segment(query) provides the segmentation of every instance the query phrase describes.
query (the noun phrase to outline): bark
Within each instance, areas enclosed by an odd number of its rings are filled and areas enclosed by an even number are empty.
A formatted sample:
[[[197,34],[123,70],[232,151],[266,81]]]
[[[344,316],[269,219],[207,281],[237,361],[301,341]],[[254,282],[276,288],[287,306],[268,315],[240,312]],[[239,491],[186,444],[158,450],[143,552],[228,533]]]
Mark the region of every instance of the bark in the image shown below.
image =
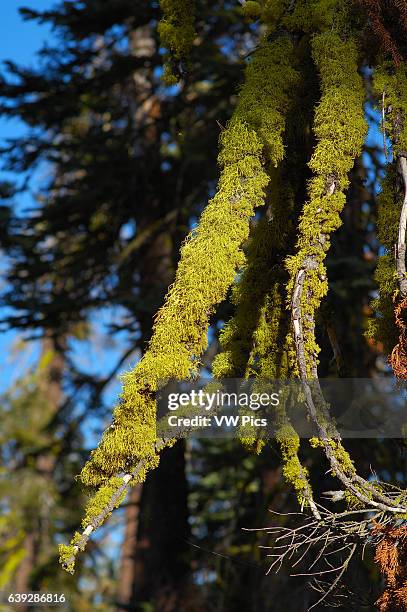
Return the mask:
[[[397,249],[396,268],[400,291],[400,295],[401,301],[407,297],[407,284],[406,261],[406,240],[407,218],[407,160],[404,155],[400,155],[398,163],[399,165],[399,170],[403,180],[404,192],[404,196],[400,216]]]
[[[142,489],[142,485],[138,484],[132,488],[129,494],[125,512],[125,521],[124,538],[121,553],[121,557],[119,573],[118,596],[118,608],[123,609],[131,602],[132,596],[133,586],[139,573],[136,566],[135,552],[137,545],[137,535],[139,519],[140,505],[140,501]]]
[[[188,525],[187,490],[185,474],[184,442],[180,441],[172,448],[165,449],[162,453],[159,467],[148,477],[142,491],[141,514],[138,536],[139,544],[136,556],[136,580],[134,584],[134,601],[138,603],[147,602],[153,605],[155,610],[162,612],[170,612],[183,608],[184,591],[187,585],[188,564],[187,560],[189,527]]]

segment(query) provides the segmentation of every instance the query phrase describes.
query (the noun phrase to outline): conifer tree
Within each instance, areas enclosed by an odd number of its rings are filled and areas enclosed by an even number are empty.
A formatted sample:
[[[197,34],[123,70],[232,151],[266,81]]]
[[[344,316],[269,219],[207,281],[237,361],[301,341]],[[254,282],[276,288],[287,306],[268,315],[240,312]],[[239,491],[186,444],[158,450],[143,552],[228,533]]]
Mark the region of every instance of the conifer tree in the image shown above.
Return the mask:
[[[320,437],[311,443],[323,450],[333,475],[339,480],[349,501],[376,512],[376,517],[403,517],[407,513],[402,492],[398,498],[361,476],[344,446],[332,420],[318,383],[318,347],[315,336],[316,314],[328,289],[325,261],[332,234],[341,224],[340,215],[345,205],[349,173],[362,150],[367,130],[364,114],[365,90],[360,72],[358,45],[362,39],[362,15],[351,2],[322,2],[294,4],[246,2],[242,9],[246,16],[262,19],[267,29],[246,69],[246,78],[234,113],[221,138],[219,161],[221,172],[216,195],[204,211],[197,229],[193,231],[183,246],[175,280],[157,317],[149,349],[135,369],[124,376],[121,401],[114,411],[112,424],[82,471],[82,481],[97,490],[84,519],[84,531],[75,535],[69,547],[61,549],[61,559],[67,570],[72,570],[75,556],[85,546],[89,536],[121,502],[129,485],[142,481],[148,471],[157,466],[159,452],[173,440],[154,438],[154,396],[160,380],[188,378],[197,373],[197,362],[205,349],[209,316],[222,300],[243,264],[242,246],[249,234],[249,220],[257,206],[264,204],[269,177],[269,167],[281,165],[284,155],[284,135],[287,111],[302,73],[301,61],[293,34],[303,33],[300,44],[308,45],[321,91],[312,126],[315,142],[309,164],[312,174],[304,204],[299,214],[294,249],[287,253],[286,264],[288,275],[284,296],[291,319],[286,342],[286,371],[302,381],[306,405]],[[302,507],[309,506],[311,524],[322,530],[331,519],[314,501],[307,473],[298,456],[300,444],[294,430],[287,423],[280,434],[286,476],[295,487]],[[391,131],[394,136],[394,154],[401,157],[400,167],[403,174],[403,68],[397,68],[396,76],[384,74],[386,86],[391,92]],[[405,226],[401,213],[398,268],[401,296],[403,300]],[[349,555],[341,565],[340,577],[354,555],[357,545],[347,533],[349,525],[346,512],[341,523]],[[179,44],[166,42],[176,57],[187,31],[181,27],[172,34]],[[178,5],[171,7],[173,23],[179,23]],[[383,73],[381,54],[376,57],[378,75]],[[401,338],[397,355],[402,359],[404,350]],[[211,268],[206,265],[206,253],[211,253]],[[396,315],[405,306],[400,301]],[[283,305],[280,316],[287,316]],[[400,128],[394,128],[394,116]],[[172,22],[166,13],[166,24]]]
[[[85,52],[80,45],[59,62],[59,74],[70,74],[66,87],[50,72],[36,82],[34,103],[30,75],[10,65],[20,84],[6,83],[5,96],[15,104],[2,110],[28,118],[33,108],[49,106],[43,126],[52,131],[62,122],[67,134],[55,142],[33,135],[14,153],[10,147],[8,161],[14,169],[47,151],[67,179],[55,200],[59,207],[43,206],[40,217],[25,221],[26,237],[12,246],[21,258],[8,277],[16,288],[4,297],[6,303],[26,313],[9,317],[7,323],[24,327],[54,327],[56,313],[66,313],[63,325],[71,325],[102,303],[120,304],[132,312],[134,325],[139,325],[138,294],[141,284],[125,256],[147,255],[151,234],[156,239],[178,214],[187,226],[215,175],[213,163],[201,178],[202,158],[190,142],[201,133],[185,106],[180,113],[177,103],[201,100],[210,108],[223,108],[212,100],[221,95],[219,72],[210,66],[222,58],[216,28],[223,27],[230,33],[224,71],[234,70],[237,98],[230,118],[225,110],[219,141],[217,189],[184,241],[177,234],[175,243],[182,243],[175,278],[155,318],[151,337],[139,363],[122,377],[123,388],[110,423],[79,476],[90,494],[81,529],[60,550],[61,565],[70,573],[93,534],[123,502],[129,490],[154,477],[154,471],[177,440],[156,434],[156,395],[164,381],[196,378],[208,347],[208,330],[224,302],[230,302],[233,313],[220,333],[220,351],[213,363],[214,377],[287,378],[299,381],[308,415],[318,434],[307,445],[282,409],[276,414],[278,443],[283,475],[299,500],[301,527],[272,526],[269,531],[283,542],[272,567],[314,548],[316,560],[330,565],[331,583],[317,582],[318,598],[311,607],[329,600],[359,553],[371,547],[388,586],[377,603],[383,612],[406,607],[405,557],[407,498],[402,484],[379,463],[380,480],[372,482],[363,452],[342,440],[318,381],[326,368],[326,353],[333,351],[340,377],[345,375],[333,321],[327,314],[332,296],[331,275],[339,245],[338,233],[355,197],[368,126],[366,103],[380,105],[384,138],[390,140],[392,160],[386,165],[378,212],[379,238],[385,250],[375,271],[379,289],[368,332],[370,342],[383,344],[396,376],[401,380],[407,373],[406,280],[407,158],[407,95],[405,34],[406,14],[403,3],[362,0],[265,0],[241,2],[241,8],[183,0],[162,0],[160,18],[154,3],[134,18],[139,27],[159,22],[153,34],[165,49],[163,82],[159,82],[152,67],[142,76],[153,80],[156,98],[149,92],[150,106],[137,105],[153,122],[144,124],[129,148],[111,134],[122,134],[122,121],[134,121],[134,91],[121,88],[122,74],[135,74],[136,57],[121,59],[122,72],[108,68],[120,53],[120,35],[110,29],[112,16],[100,5],[85,26],[74,3],[39,17],[70,28],[71,35],[91,38]],[[44,258],[50,254],[60,276],[68,272],[69,282],[49,305],[46,285],[37,284],[46,274]],[[144,147],[133,190],[122,190],[123,165],[132,168],[142,140]],[[181,138],[169,129],[166,160],[155,129],[172,123],[189,126]],[[234,60],[234,40],[246,35],[251,42],[243,70]],[[151,216],[131,216],[129,195],[151,203]],[[90,70],[97,92],[84,97],[65,94],[84,88]],[[320,497],[319,477],[333,484],[328,509]],[[136,233],[129,241],[120,239],[120,229],[134,217]],[[258,452],[271,443],[243,437],[244,447]],[[161,102],[158,92],[172,86],[180,93]],[[368,450],[376,445],[379,460],[388,450],[387,443],[373,441]],[[194,193],[193,208],[181,208],[189,189]],[[215,44],[206,47],[208,28],[213,27]],[[65,210],[71,226],[57,227]],[[56,241],[44,251],[41,246],[48,235]],[[90,194],[98,206],[86,206],[85,194]],[[197,59],[202,48],[209,60],[200,64]],[[91,35],[103,30],[103,45]],[[128,11],[128,2],[119,2],[118,11]],[[154,67],[161,65],[160,53],[154,54]],[[32,291],[30,305],[24,297],[28,287]],[[183,153],[192,151],[198,156],[189,160]],[[198,97],[210,83],[208,96]],[[89,71],[74,71],[78,63]],[[121,100],[129,100],[124,114]],[[333,553],[337,566],[327,560]],[[325,331],[330,342],[320,341]],[[152,196],[150,185],[159,183]]]

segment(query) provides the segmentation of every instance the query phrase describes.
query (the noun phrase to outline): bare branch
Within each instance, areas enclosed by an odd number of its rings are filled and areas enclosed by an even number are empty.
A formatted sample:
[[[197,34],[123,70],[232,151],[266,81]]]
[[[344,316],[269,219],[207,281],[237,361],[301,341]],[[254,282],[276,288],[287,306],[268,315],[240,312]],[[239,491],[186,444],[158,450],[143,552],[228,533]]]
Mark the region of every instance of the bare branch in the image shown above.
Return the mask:
[[[404,188],[404,197],[400,215],[397,248],[396,268],[400,292],[400,296],[402,300],[407,297],[407,284],[406,261],[406,240],[407,218],[407,160],[404,155],[400,155],[398,161],[398,168],[403,180]]]
[[[343,563],[340,569],[339,573],[333,582],[328,589],[318,601],[311,606],[310,605],[309,611],[319,605],[333,592],[340,582],[344,574],[347,570],[349,564],[356,550],[357,546],[355,542],[351,548],[350,552],[348,556]]]

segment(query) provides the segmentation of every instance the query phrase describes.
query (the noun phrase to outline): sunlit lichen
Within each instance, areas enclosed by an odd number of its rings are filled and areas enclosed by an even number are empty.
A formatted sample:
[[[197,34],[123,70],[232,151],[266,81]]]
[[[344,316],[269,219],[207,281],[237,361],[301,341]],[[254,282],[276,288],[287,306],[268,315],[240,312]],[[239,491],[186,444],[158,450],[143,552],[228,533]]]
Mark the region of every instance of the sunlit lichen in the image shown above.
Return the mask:
[[[308,480],[309,476],[307,468],[302,465],[298,455],[300,448],[300,439],[297,433],[291,425],[287,423],[280,428],[276,434],[276,438],[281,450],[283,462],[283,474],[288,483],[292,485],[297,494],[298,500],[301,505],[307,505],[310,493],[310,488]]]
[[[144,356],[134,369],[123,376],[123,388],[120,401],[114,411],[112,425],[104,432],[101,442],[82,471],[81,480],[86,485],[99,488],[87,507],[84,525],[93,525],[118,483],[116,479],[120,473],[128,473],[143,459],[143,465],[135,480],[142,481],[147,471],[157,466],[155,392],[167,379],[184,379],[195,375],[199,369],[199,359],[207,345],[207,331],[210,317],[216,305],[223,300],[239,269],[245,261],[242,246],[249,234],[249,221],[257,207],[263,204],[269,178],[264,168],[265,163],[277,165],[284,155],[282,136],[285,125],[284,115],[297,74],[291,67],[292,44],[284,38],[262,45],[249,63],[237,106],[231,120],[221,136],[219,163],[221,171],[217,192],[202,214],[198,227],[192,231],[183,244],[175,281],[168,293],[164,305],[156,316],[152,338]],[[67,558],[68,552],[62,548],[61,557]]]
[[[156,316],[153,335],[147,352],[134,370],[123,376],[123,388],[120,404],[115,408],[112,426],[107,429],[99,446],[92,454],[91,459],[82,472],[82,481],[89,485],[96,486],[112,475],[126,469],[130,458],[138,459],[153,456],[152,449],[155,438],[155,392],[160,381],[172,378],[185,379],[197,373],[199,366],[199,357],[207,346],[207,329],[214,306],[224,299],[227,291],[244,259],[242,244],[248,238],[249,220],[256,207],[264,204],[264,192],[269,179],[263,168],[264,155],[273,163],[278,163],[284,152],[282,137],[284,126],[284,112],[288,99],[288,91],[297,73],[281,70],[289,61],[290,43],[280,40],[261,48],[247,69],[247,77],[233,118],[221,137],[219,160],[222,170],[217,193],[203,213],[198,228],[192,231],[184,243],[175,281],[166,298],[165,304]],[[274,78],[272,86],[268,79],[271,74]]]
[[[394,306],[399,291],[396,267],[394,259],[394,248],[398,240],[398,230],[402,196],[398,188],[397,165],[397,156],[407,151],[407,79],[407,71],[404,65],[394,70],[393,66],[385,63],[375,71],[373,82],[375,94],[382,105],[385,119],[383,127],[386,136],[391,139],[393,153],[395,160],[388,164],[386,176],[382,183],[381,192],[378,197],[378,238],[385,251],[378,258],[375,277],[379,290],[379,296],[372,301],[373,316],[369,321],[367,336],[382,344],[385,351],[389,354],[397,343],[399,332],[395,323]]]
[[[384,117],[385,119],[383,127],[387,136],[391,138],[393,153],[397,156],[398,152],[407,152],[407,123],[404,118],[407,117],[407,68],[403,63],[395,70],[393,63],[384,63],[384,64],[376,69],[374,74],[373,83],[374,91],[381,105],[384,105]]]
[[[163,15],[158,25],[158,30],[162,46],[168,50],[164,72],[164,80],[169,85],[174,84],[178,81],[179,75],[179,70],[175,68],[179,62],[183,61],[187,58],[195,37],[194,19],[195,13],[195,4],[194,0],[160,0],[160,5]]]
[[[365,97],[362,79],[358,73],[357,52],[355,44],[352,40],[344,41],[335,33],[329,32],[314,37],[312,43],[313,56],[320,75],[322,96],[315,112],[314,131],[317,143],[309,164],[314,173],[309,185],[309,198],[304,207],[299,226],[299,232],[296,255],[288,258],[286,263],[290,278],[288,286],[289,304],[291,304],[292,294],[297,273],[302,269],[306,269],[304,286],[301,303],[305,355],[307,364],[307,375],[312,379],[312,366],[315,362],[319,352],[314,333],[315,314],[328,290],[327,276],[324,261],[330,245],[330,236],[341,224],[340,214],[345,204],[345,191],[349,185],[348,176],[356,158],[361,152],[367,129],[363,106]]]

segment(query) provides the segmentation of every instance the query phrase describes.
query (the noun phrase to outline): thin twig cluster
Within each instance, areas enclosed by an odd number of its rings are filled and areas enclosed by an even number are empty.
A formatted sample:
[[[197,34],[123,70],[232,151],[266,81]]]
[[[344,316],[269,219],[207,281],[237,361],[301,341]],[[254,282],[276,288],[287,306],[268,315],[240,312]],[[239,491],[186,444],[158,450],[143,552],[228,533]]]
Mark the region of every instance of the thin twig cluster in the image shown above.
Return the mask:
[[[394,519],[380,511],[374,511],[370,508],[355,509],[342,512],[334,512],[317,503],[320,520],[311,515],[306,516],[300,513],[271,513],[287,523],[267,527],[262,529],[273,537],[272,545],[261,547],[272,552],[267,555],[271,560],[268,572],[278,572],[284,563],[288,563],[292,570],[291,576],[300,576],[309,578],[311,588],[320,595],[308,610],[312,610],[323,603],[332,606],[341,606],[343,598],[349,596],[342,593],[342,579],[358,549],[363,559],[367,545],[376,548],[376,559],[385,563],[384,558],[387,554],[389,538],[393,538],[393,547],[396,538],[406,537],[406,527],[394,528]],[[394,576],[398,574],[395,568],[389,580],[392,585],[396,584]],[[293,527],[286,525],[294,515],[297,526]],[[404,536],[399,535],[402,529]],[[298,526],[298,518],[302,519]]]

